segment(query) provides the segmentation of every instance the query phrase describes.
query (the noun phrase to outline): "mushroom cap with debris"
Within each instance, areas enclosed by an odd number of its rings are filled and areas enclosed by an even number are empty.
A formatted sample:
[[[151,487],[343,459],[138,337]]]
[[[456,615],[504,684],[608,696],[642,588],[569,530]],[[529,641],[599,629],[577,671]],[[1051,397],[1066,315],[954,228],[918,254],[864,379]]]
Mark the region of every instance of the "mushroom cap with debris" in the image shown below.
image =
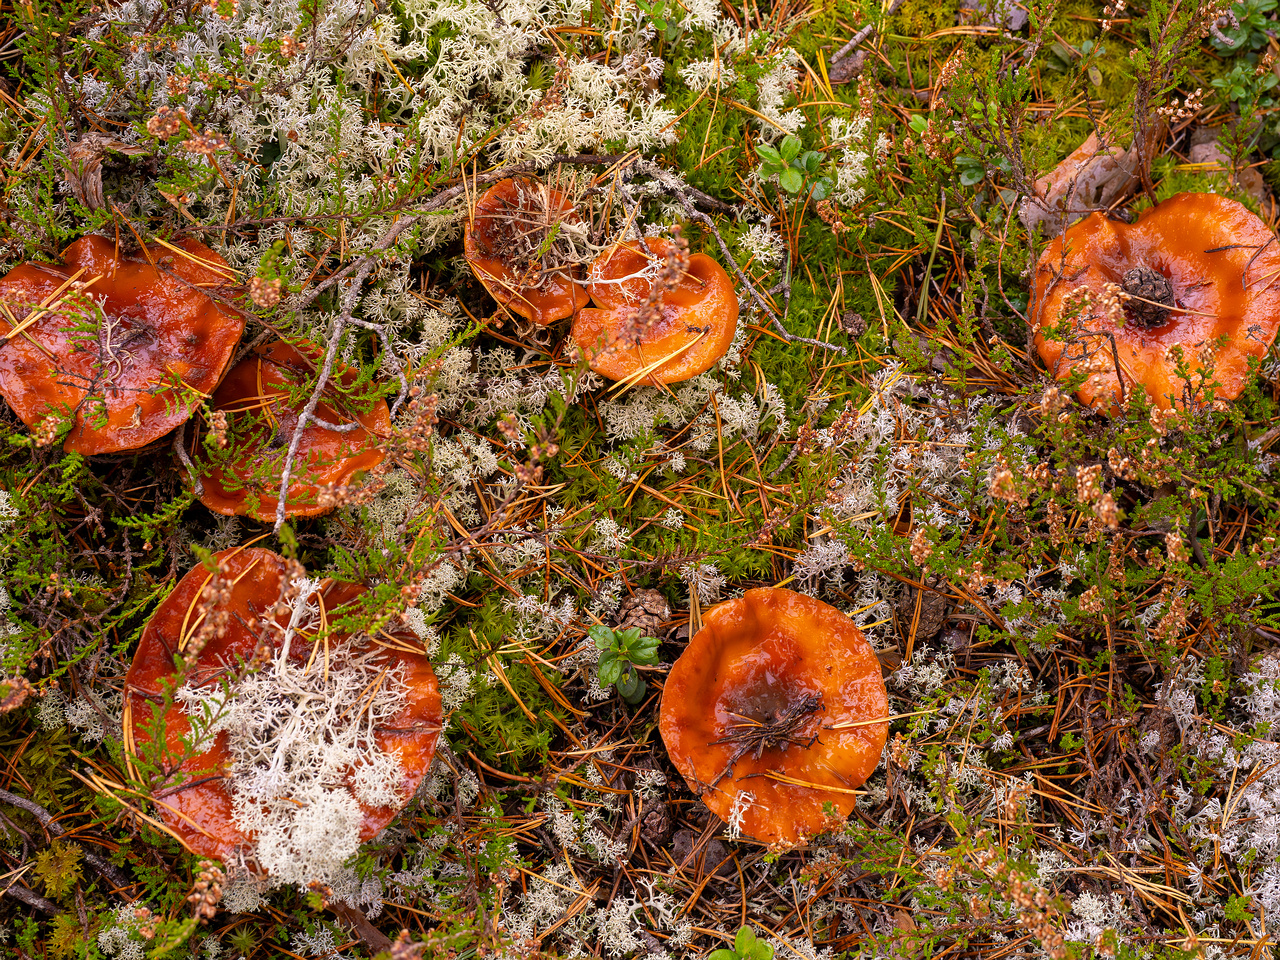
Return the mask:
[[[567,195],[547,184],[525,178],[507,178],[495,184],[477,199],[464,233],[464,255],[474,274],[499,304],[537,324],[546,325],[571,316],[588,302],[587,292],[579,284],[581,256],[572,239],[584,226]]]
[[[1112,410],[1139,384],[1155,406],[1165,409],[1199,402],[1204,385],[1217,381],[1216,399],[1235,399],[1248,382],[1250,361],[1264,357],[1280,328],[1280,246],[1264,222],[1239,203],[1215,194],[1183,192],[1144,211],[1132,225],[1095,213],[1072,226],[1045,248],[1037,264],[1031,317],[1038,352],[1052,375],[1064,382],[1079,368],[1088,375],[1076,394],[1083,405]],[[1192,372],[1190,384],[1177,374],[1180,362]]]
[[[623,241],[602,253],[592,264],[588,276],[588,290],[596,307],[583,309],[574,318],[571,335],[593,370],[614,381],[636,381],[654,385],[681,382],[706,371],[727,352],[736,335],[739,307],[732,280],[720,264],[706,254],[692,254],[676,286],[653,296],[658,273],[676,248],[672,242],[661,238]]]
[[[297,423],[323,355],[319,346],[278,341],[260,346],[233,368],[213,396],[213,409],[229,416],[228,445],[225,451],[211,452],[207,444],[198,444],[196,454],[206,472],[198,498],[212,511],[226,515],[247,515],[268,523],[275,520],[284,463]],[[348,484],[359,474],[382,463],[386,454],[380,443],[391,431],[389,407],[381,397],[362,405],[347,393],[358,381],[359,371],[337,362],[327,388],[313,415],[325,423],[309,422],[303,430],[292,469],[284,516],[315,516],[329,509],[318,497],[323,486]]]
[[[0,279],[0,392],[23,421],[34,430],[49,417],[73,420],[63,449],[91,456],[143,447],[186,421],[202,399],[218,385],[243,332],[246,318],[238,311],[214,300],[209,294],[230,291],[234,275],[221,256],[191,238],[147,246],[142,254],[128,255],[103,236],[89,235],[74,242],[63,252],[63,266],[25,262]]]
[[[888,699],[878,659],[862,633],[844,613],[816,599],[781,588],[757,588],[705,612],[704,625],[672,667],[663,691],[659,728],[673,763],[710,810],[743,835],[767,843],[799,844],[839,825],[824,814],[824,804],[832,804],[842,821],[852,811],[859,788],[877,767],[888,732]]]
[[[300,566],[267,549],[239,548],[212,555],[217,575],[200,566],[188,573],[148,621],[125,681],[124,741],[131,768],[144,756],[153,771],[177,762],[171,781],[155,787],[157,813],[172,834],[194,853],[232,863],[239,857],[280,882],[324,881],[360,845],[388,825],[412,796],[430,767],[441,728],[441,699],[429,659],[412,633],[384,629],[374,637],[339,629],[365,588],[356,584],[305,579]],[[175,659],[186,661],[186,675],[176,676]],[[172,699],[166,700],[165,688],[180,683]],[[158,727],[152,711],[161,710]]]

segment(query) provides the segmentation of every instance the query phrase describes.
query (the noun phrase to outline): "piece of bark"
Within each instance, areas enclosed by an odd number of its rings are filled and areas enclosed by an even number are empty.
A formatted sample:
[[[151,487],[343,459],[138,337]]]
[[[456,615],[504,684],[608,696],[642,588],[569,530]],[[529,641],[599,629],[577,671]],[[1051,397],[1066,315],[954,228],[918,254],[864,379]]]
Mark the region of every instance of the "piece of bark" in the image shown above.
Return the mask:
[[[1190,163],[1212,165],[1227,173],[1235,185],[1259,203],[1266,203],[1267,189],[1262,175],[1257,168],[1247,165],[1235,172],[1230,158],[1217,141],[1193,145],[1189,152]]]
[[[849,82],[859,76],[868,52],[864,50],[858,50],[850,55],[832,62],[828,68],[828,77],[833,86]]]
[[[68,146],[67,162],[64,168],[64,181],[76,198],[91,210],[101,209],[105,204],[102,185],[102,166],[108,152],[132,156],[146,154],[149,149],[134,144],[130,144],[104,134],[89,132]]]
[[[1123,150],[1117,145],[1102,145],[1095,132],[1056,167],[1036,182],[1036,196],[1025,198],[1018,214],[1029,233],[1039,227],[1046,238],[1056,237],[1071,223],[1095,210],[1108,208],[1118,199],[1133,189],[1139,182],[1139,155],[1135,145]]]

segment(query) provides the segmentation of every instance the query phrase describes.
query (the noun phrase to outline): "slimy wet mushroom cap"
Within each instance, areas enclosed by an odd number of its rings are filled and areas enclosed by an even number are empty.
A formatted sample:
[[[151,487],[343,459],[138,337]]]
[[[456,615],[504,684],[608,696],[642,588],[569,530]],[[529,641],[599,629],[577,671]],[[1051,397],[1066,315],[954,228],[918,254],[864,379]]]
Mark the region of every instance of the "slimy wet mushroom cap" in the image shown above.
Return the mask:
[[[175,657],[190,662],[183,682],[187,703],[209,703],[211,716],[225,710],[225,687],[234,698],[246,677],[259,685],[272,679],[272,658],[281,659],[296,675],[310,676],[317,689],[357,660],[375,682],[393,668],[403,693],[398,712],[369,725],[354,749],[340,754],[333,729],[323,731],[334,740],[334,768],[324,786],[356,814],[359,839],[368,840],[391,822],[430,768],[441,725],[441,703],[430,661],[413,636],[381,631],[376,640],[325,628],[347,615],[364,588],[356,584],[291,580],[288,562],[270,550],[245,548],[214,554],[218,576],[199,566],[186,575],[148,621],[125,681],[125,743],[132,764],[139,755],[154,755],[152,707],[165,705],[164,687],[175,683]],[[257,814],[255,803],[275,803],[287,812],[300,809],[307,797],[237,797],[236,784],[254,783],[259,775],[236,742],[239,720],[188,752],[182,738],[192,735],[194,706],[184,706],[182,694],[163,711],[164,742],[158,753],[182,760],[172,783],[156,791],[156,806],[161,820],[193,853],[230,862],[240,853],[252,853],[258,832],[243,828],[245,809]],[[303,698],[284,689],[272,694],[282,715],[267,719],[264,729],[274,731],[308,710],[316,711],[318,696]],[[391,779],[371,793],[361,781],[361,767],[371,762],[370,749],[397,762],[378,772]],[[362,699],[373,694],[366,690],[349,703],[337,704],[338,721],[359,726],[369,718]],[[285,652],[279,646],[290,627],[293,645]],[[207,604],[205,591],[212,583],[220,595]],[[264,851],[259,864],[271,870],[270,852]],[[285,767],[299,762],[295,754],[281,760]],[[257,655],[257,674],[245,667]]]
[[[572,315],[588,303],[587,293],[578,282],[580,267],[561,255],[570,229],[581,221],[568,198],[560,191],[540,182],[519,178],[501,180],[479,197],[464,233],[464,254],[473,272],[495,300],[517,314],[544,326]]]
[[[822,808],[830,802],[843,819],[853,810],[856,792],[877,766],[886,741],[888,708],[879,662],[868,642],[850,619],[831,606],[807,596],[779,588],[759,588],[705,612],[704,624],[669,672],[661,704],[660,731],[673,763],[715,815],[763,843],[799,843],[830,827]]]
[[[1250,359],[1264,357],[1280,327],[1280,245],[1265,224],[1241,204],[1214,194],[1182,193],[1144,211],[1132,225],[1095,213],[1069,228],[1045,248],[1037,266],[1031,315],[1039,354],[1053,376],[1063,381],[1082,368],[1087,375],[1077,394],[1082,404],[1111,410],[1139,384],[1155,406],[1165,409],[1201,401],[1206,382],[1217,382],[1216,398],[1235,399],[1247,383]],[[1177,374],[1179,354],[1193,375],[1190,385]]]
[[[275,342],[257,348],[231,370],[213,397],[214,410],[229,417],[229,444],[225,455],[212,455],[199,497],[208,508],[224,515],[248,515],[268,523],[275,519],[284,461],[305,399],[309,394],[322,354],[319,347]],[[379,441],[390,433],[389,408],[381,398],[361,407],[339,393],[338,386],[349,387],[359,378],[356,370],[338,363],[331,378],[335,383],[315,409],[315,417],[341,430],[311,422],[304,429],[292,471],[285,516],[314,516],[327,509],[317,501],[321,486],[346,483],[386,458]],[[198,458],[208,455],[207,446],[197,451]]]
[[[644,241],[628,240],[607,250],[594,261],[588,274],[588,290],[596,307],[581,310],[575,318],[571,335],[595,372],[616,381],[636,379],[651,384],[681,382],[707,370],[728,350],[736,332],[739,308],[732,281],[718,262],[704,254],[692,254],[675,288],[663,290],[656,302],[651,303],[656,275],[675,247],[671,241],[650,237]]]
[[[220,256],[192,239],[147,246],[146,254],[126,255],[103,236],[85,236],[65,249],[62,266],[24,262],[0,280],[0,391],[23,422],[34,429],[49,417],[74,420],[63,449],[89,455],[136,449],[160,437],[187,420],[198,403],[218,384],[240,339],[246,319],[237,311],[216,302],[208,294],[229,288],[234,276]]]

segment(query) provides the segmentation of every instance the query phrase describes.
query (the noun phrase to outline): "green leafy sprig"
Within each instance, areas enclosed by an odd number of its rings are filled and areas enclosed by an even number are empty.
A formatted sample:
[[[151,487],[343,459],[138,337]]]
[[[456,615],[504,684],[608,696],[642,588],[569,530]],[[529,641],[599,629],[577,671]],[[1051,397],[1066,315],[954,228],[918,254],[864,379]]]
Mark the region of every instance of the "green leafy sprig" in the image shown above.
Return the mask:
[[[644,697],[647,687],[634,665],[656,665],[658,661],[657,650],[659,639],[642,636],[639,628],[615,630],[603,625],[595,625],[587,633],[601,652],[598,664],[598,674],[601,687],[615,686],[624,699],[631,705],[638,704]]]
[[[776,148],[766,144],[757,145],[756,150],[761,162],[759,174],[762,179],[777,175],[779,184],[787,193],[798,194],[809,184],[809,194],[815,200],[824,200],[829,194],[833,185],[830,176],[820,175],[823,157],[820,152],[811,150],[802,152],[802,143],[797,137],[787,135]]]
[[[758,939],[752,930],[746,926],[742,926],[736,934],[733,948],[724,948],[718,949],[709,954],[707,960],[774,960],[774,947]]]

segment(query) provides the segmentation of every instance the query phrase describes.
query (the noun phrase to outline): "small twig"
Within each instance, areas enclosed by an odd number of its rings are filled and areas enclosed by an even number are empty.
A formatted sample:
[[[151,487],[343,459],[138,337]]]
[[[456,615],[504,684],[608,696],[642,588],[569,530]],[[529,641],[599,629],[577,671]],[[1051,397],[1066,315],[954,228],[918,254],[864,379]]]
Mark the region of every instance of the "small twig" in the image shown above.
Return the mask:
[[[1261,435],[1254,439],[1248,442],[1249,448],[1255,451],[1266,448],[1280,436],[1280,426],[1271,428]]]
[[[40,823],[50,837],[61,837],[67,832],[45,808],[32,801],[4,790],[0,790],[0,802],[25,810],[33,815]],[[131,887],[131,881],[120,869],[110,862],[86,849],[81,845],[85,861],[99,874],[120,888]]]
[[[1242,290],[1247,290],[1247,273],[1255,261],[1267,247],[1277,240],[1273,234],[1267,241],[1260,245],[1248,261],[1242,271],[1241,281],[1242,285]]]
[[[0,895],[7,895],[47,914],[56,915],[63,911],[56,904],[36,894],[30,889],[14,880],[0,890]]]
[[[173,451],[187,471],[192,480],[194,494],[199,498],[204,492],[202,481],[198,474],[197,469],[185,449],[185,444],[187,421],[184,421],[178,428],[173,441]]]
[[[394,350],[384,324],[377,324],[357,318],[351,318],[351,323],[362,328],[374,331],[378,336],[387,355],[394,357]],[[398,363],[395,370],[399,386],[397,396],[390,407],[390,416],[394,418],[408,395],[409,385],[403,369]]]
[[[364,913],[359,909],[338,901],[326,902],[326,906],[343,922],[350,925],[373,954],[382,953],[391,949],[392,941],[372,924]]]
[[[318,376],[317,383],[300,414],[291,437],[283,468],[273,530],[278,533],[284,523],[289,483],[303,434],[308,424],[316,422],[315,411],[328,385],[336,359],[339,345],[348,325],[354,322],[353,313],[365,281],[374,268],[381,253],[391,246],[403,231],[416,223],[418,217],[405,217],[398,221],[375,243],[369,253],[351,265],[356,267],[355,274],[342,300],[341,310],[326,345],[324,357]],[[335,281],[336,274],[317,287],[317,290]]]
[[[1084,339],[1090,337],[1106,337],[1109,343],[1120,393],[1119,403],[1123,405],[1126,401],[1125,372],[1120,360],[1115,336],[1112,332],[1081,329],[1070,340],[1065,342],[1065,347],[1079,343],[1085,351],[1082,360],[1089,355],[1089,348]],[[1072,361],[1065,349],[1055,362],[1053,373],[1054,377],[1059,380],[1066,379],[1058,375],[1063,363]]]
[[[869,23],[857,32],[853,37],[831,56],[830,61],[833,65],[850,54],[862,43],[876,32],[876,27],[874,23]],[[902,0],[897,0],[893,7],[896,7]]]
[[[869,23],[862,28],[846,43],[832,55],[830,62],[832,67],[851,54],[857,47],[875,34],[877,29],[875,23]],[[904,0],[894,0],[885,12],[885,17],[892,16]]]
[[[823,701],[821,693],[806,696],[791,704],[764,722],[747,716],[731,714],[735,721],[726,726],[726,736],[711,741],[711,745],[734,744],[734,750],[721,773],[709,786],[714,787],[729,773],[740,758],[749,753],[758,761],[766,749],[773,749],[781,745],[795,745],[808,749],[818,738],[817,734],[807,737],[797,735],[810,715],[821,710]]]
[[[336,424],[318,417],[312,416],[311,423],[328,430],[339,433],[348,433],[353,431],[362,427],[363,425],[357,421],[345,424]]]

